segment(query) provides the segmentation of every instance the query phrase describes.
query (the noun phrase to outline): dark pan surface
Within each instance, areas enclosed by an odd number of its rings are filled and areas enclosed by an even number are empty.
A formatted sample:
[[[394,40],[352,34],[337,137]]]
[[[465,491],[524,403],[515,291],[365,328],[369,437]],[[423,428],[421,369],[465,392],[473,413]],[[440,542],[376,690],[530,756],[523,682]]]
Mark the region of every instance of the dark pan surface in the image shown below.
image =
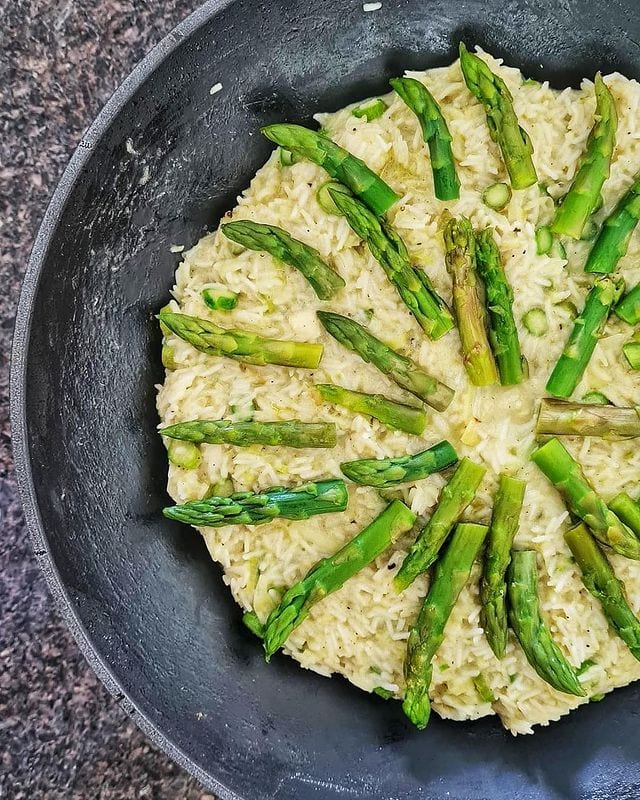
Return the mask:
[[[178,257],[168,251],[172,243],[190,244],[217,221],[268,155],[270,145],[257,134],[258,125],[277,120],[306,121],[317,110],[329,110],[385,89],[387,79],[403,70],[450,63],[460,38],[483,47],[556,86],[575,84],[598,69],[640,77],[640,11],[636,0],[595,3],[583,0],[384,0],[382,10],[366,14],[356,0],[241,0],[210,3],[170,34],[115,95],[83,141],[52,201],[34,250],[19,311],[13,363],[13,422],[20,481],[35,546],[54,594],[92,666],[147,733],[223,798],[298,800],[340,797],[373,800],[397,798],[639,798],[640,689],[631,686],[530,737],[511,738],[494,719],[464,724],[433,720],[427,732],[417,733],[404,720],[399,705],[364,695],[341,680],[325,680],[278,656],[268,667],[197,536],[160,518],[166,469],[163,447],[155,433],[154,384],[161,379],[158,330],[152,315],[166,300]],[[212,97],[208,89],[220,80],[224,90]]]

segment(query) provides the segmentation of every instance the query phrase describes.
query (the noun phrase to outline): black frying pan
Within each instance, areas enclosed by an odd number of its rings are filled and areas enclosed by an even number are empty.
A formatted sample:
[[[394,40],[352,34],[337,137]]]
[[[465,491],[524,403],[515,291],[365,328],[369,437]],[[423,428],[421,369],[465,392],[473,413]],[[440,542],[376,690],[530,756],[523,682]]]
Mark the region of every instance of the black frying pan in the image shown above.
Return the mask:
[[[90,663],[142,728],[173,757],[224,798],[303,800],[310,798],[505,798],[640,798],[638,688],[624,689],[529,737],[511,738],[494,718],[467,724],[433,720],[422,734],[405,722],[399,705],[363,694],[340,679],[324,680],[280,655],[267,667],[198,536],[161,518],[166,470],[164,450],[155,431],[154,384],[161,379],[158,327],[152,315],[166,300],[178,257],[168,251],[172,243],[190,244],[216,223],[267,156],[271,146],[257,133],[259,125],[278,120],[309,122],[311,115],[386,90],[388,78],[406,69],[445,65],[455,58],[458,39],[478,45],[556,86],[574,85],[599,69],[640,77],[640,8],[635,0],[384,0],[381,10],[365,14],[359,0],[241,0],[209,3],[166,38],[120,88],[84,138],[52,200],[33,252],[18,313],[13,366],[13,427],[19,478],[34,544],[54,594]],[[213,97],[208,90],[220,80],[224,89]]]

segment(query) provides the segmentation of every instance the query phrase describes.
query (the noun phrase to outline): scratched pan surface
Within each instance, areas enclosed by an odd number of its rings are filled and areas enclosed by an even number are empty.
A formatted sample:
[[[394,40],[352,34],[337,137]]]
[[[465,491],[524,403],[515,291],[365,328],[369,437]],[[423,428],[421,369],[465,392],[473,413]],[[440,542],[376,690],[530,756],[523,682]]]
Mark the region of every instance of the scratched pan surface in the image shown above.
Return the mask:
[[[404,721],[399,705],[367,696],[340,679],[324,680],[280,656],[267,667],[197,535],[161,519],[166,458],[157,435],[153,385],[161,380],[158,328],[152,315],[166,300],[177,258],[168,251],[172,243],[191,244],[226,211],[268,154],[270,147],[257,133],[259,125],[278,120],[307,121],[316,110],[330,110],[385,89],[387,79],[405,69],[449,64],[461,37],[558,86],[574,85],[599,69],[640,77],[640,13],[636,0],[617,0],[596,4],[586,0],[384,0],[380,10],[366,14],[357,0],[239,0],[209,3],[166,38],[122,86],[89,131],[60,183],[35,245],[18,314],[13,369],[13,423],[20,482],[35,547],[54,594],[92,666],[141,727],[175,759],[223,798],[297,800],[340,797],[371,800],[398,798],[639,798],[640,689],[630,686],[530,737],[511,738],[494,719],[462,724],[433,719],[427,731],[419,734]],[[208,90],[219,81],[224,87],[217,95]]]

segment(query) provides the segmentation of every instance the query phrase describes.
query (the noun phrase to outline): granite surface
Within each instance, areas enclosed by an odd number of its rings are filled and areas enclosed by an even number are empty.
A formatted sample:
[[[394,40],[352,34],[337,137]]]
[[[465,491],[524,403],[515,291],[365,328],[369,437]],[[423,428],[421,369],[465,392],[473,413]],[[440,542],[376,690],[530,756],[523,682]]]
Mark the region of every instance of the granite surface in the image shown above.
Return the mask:
[[[0,305],[0,799],[5,800],[113,799],[150,798],[161,800],[214,800],[145,739],[106,692],[85,662],[53,606],[47,588],[32,555],[24,524],[12,471],[8,403],[9,348],[20,283],[32,243],[49,198],[84,129],[128,72],[162,36],[200,4],[195,0],[0,0]]]

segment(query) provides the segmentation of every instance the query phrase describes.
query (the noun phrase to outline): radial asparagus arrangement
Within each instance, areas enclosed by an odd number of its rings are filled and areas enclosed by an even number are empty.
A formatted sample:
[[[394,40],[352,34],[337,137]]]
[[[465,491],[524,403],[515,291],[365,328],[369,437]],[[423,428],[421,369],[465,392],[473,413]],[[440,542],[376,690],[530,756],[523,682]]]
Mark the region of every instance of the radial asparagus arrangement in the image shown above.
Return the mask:
[[[414,482],[422,479],[433,473],[441,471],[456,463],[458,459],[456,451],[448,441],[443,440],[432,447],[415,454],[392,458],[378,459],[364,459],[344,462],[339,466],[344,475],[353,481],[362,485],[374,486],[380,488],[387,488],[401,483]]]
[[[636,537],[640,538],[640,505],[631,498],[629,494],[625,492],[621,492],[612,499],[608,504],[611,511],[626,525],[632,530]]]
[[[513,314],[513,291],[507,280],[501,261],[500,253],[491,229],[486,229],[477,236],[477,264],[479,273],[485,286],[487,307],[489,316],[489,337],[502,385],[513,385],[521,383],[525,377],[524,359],[521,352],[518,333]]]
[[[412,528],[417,516],[401,502],[396,500],[391,503],[377,518],[333,555],[316,563],[302,580],[286,591],[277,607],[270,613],[264,628],[264,647],[267,660],[284,644],[291,633],[305,618],[313,605],[342,587],[344,583],[383,553],[398,537]]]
[[[308,159],[326,170],[329,175],[346,186],[369,207],[374,214],[381,216],[399,199],[398,195],[377,175],[363,162],[322,134],[299,125],[287,124],[274,124],[262,128],[262,133],[269,139],[297,156]]]
[[[421,436],[426,426],[427,417],[425,412],[421,409],[399,403],[379,394],[369,394],[355,391],[331,384],[317,384],[316,387],[324,400],[341,406],[353,412],[375,418],[390,428]]]
[[[570,397],[578,384],[590,360],[598,341],[602,334],[610,313],[622,294],[624,287],[624,280],[606,276],[597,278],[587,296],[584,308],[575,320],[572,332],[559,359],[554,368],[546,386],[547,391],[554,396],[564,398]]]
[[[394,583],[399,592],[406,589],[414,580],[434,563],[443,544],[453,528],[474,498],[477,490],[487,470],[465,457],[459,463],[453,475],[447,485],[443,487],[435,511],[426,526],[420,533],[410,549],[394,579]]]
[[[595,122],[587,140],[586,146],[571,186],[558,207],[552,227],[554,233],[580,239],[586,224],[600,201],[602,187],[609,175],[611,158],[615,147],[617,124],[617,114],[613,97],[599,73],[595,76],[595,93],[596,99]]]
[[[472,93],[484,106],[491,138],[499,145],[513,189],[523,189],[536,183],[537,177],[532,158],[533,149],[529,137],[519,124],[513,105],[513,99],[509,90],[503,80],[492,72],[483,60],[468,51],[463,43],[459,43],[460,65],[466,85]]]
[[[408,252],[401,238],[391,227],[380,220],[362,203],[353,197],[329,188],[328,192],[337,207],[355,233],[365,242],[374,257],[382,267],[390,282],[394,284],[400,296],[427,335],[432,339],[438,339],[450,330],[454,324],[450,311],[435,289],[424,271],[412,266]]]
[[[579,464],[575,461],[559,440],[554,438],[540,447],[532,454],[531,458],[561,494],[569,507],[570,511],[585,522],[599,541],[610,547],[616,552],[631,559],[640,560],[640,541],[634,535],[607,506],[605,502],[599,497],[584,475]]]
[[[598,600],[609,623],[613,629],[627,645],[636,659],[640,660],[640,622],[634,614],[626,600],[624,584],[617,578],[607,558],[584,524],[580,523],[565,533],[565,539],[581,571],[583,583],[589,592]]]
[[[167,518],[195,526],[214,527],[236,524],[257,525],[269,522],[278,517],[295,520],[308,519],[314,515],[345,511],[348,503],[348,493],[343,480],[336,479],[306,484],[290,489],[277,486],[259,493],[247,492],[234,493],[229,496],[213,496],[203,500],[197,500],[166,508],[162,511]]]
[[[568,436],[597,437],[605,439],[620,439],[640,437],[640,407],[622,408],[598,403],[590,404],[581,404],[554,399],[544,398],[541,402],[536,425],[536,433],[541,436]]]
[[[346,285],[344,281],[322,258],[317,250],[292,237],[284,230],[275,226],[253,222],[248,220],[241,220],[220,225],[221,229],[228,238],[249,249],[267,252],[275,258],[295,268],[305,277],[321,300],[329,299]]]
[[[628,324],[634,326],[640,324],[640,284],[637,284],[623,297],[615,308],[615,312],[617,316]]]
[[[501,474],[495,500],[487,546],[484,556],[483,571],[480,587],[481,611],[481,620],[488,642],[497,658],[502,658],[505,653],[507,641],[507,617],[506,600],[507,590],[506,575],[511,559],[511,548],[519,526],[526,485],[523,481]]]
[[[371,334],[365,328],[349,318],[330,312],[318,311],[317,316],[326,331],[344,346],[356,353],[364,360],[370,363],[401,387],[437,410],[442,411],[448,407],[454,396],[454,391],[430,375],[409,358],[396,352]]]
[[[626,254],[632,234],[640,218],[640,176],[636,176],[634,182],[604,222],[600,231],[588,256],[585,266],[585,271],[592,273],[614,273],[620,259]]]
[[[461,523],[457,527],[441,559],[436,562],[433,578],[428,593],[415,624],[410,631],[404,668],[406,682],[403,709],[408,718],[420,729],[426,728],[430,715],[429,687],[432,677],[432,659],[442,643],[446,624],[461,592],[468,581],[475,560],[489,530],[485,525]]]
[[[541,678],[559,691],[583,697],[585,693],[573,669],[553,640],[549,631],[542,619],[539,608],[537,577],[536,552],[530,550],[512,551],[508,575],[509,622],[524,651],[529,663]]]
[[[443,200],[458,199],[460,194],[460,184],[457,174],[451,146],[452,138],[438,104],[424,84],[414,78],[404,77],[391,79],[390,84],[400,97],[417,117],[421,127],[424,141],[429,147],[435,194],[438,199]]]
[[[475,238],[469,220],[463,217],[458,219],[450,217],[445,224],[444,233],[446,266],[452,277],[453,285],[453,301],[460,337],[464,364],[469,378],[474,385],[481,386],[493,384],[498,381],[498,375],[490,347],[485,326],[485,312],[480,296],[480,289],[477,272]]]
[[[335,425],[331,423],[308,423],[297,420],[266,422],[249,421],[233,422],[229,420],[192,420],[165,427],[159,430],[162,436],[195,443],[218,444],[229,444],[239,446],[261,445],[274,446],[283,446],[299,448],[318,448],[335,447],[337,440]]]
[[[170,313],[161,313],[159,317],[160,322],[176,335],[189,343],[196,349],[209,355],[218,356],[226,356],[257,365],[280,365],[313,369],[317,367],[322,356],[323,345],[314,343],[284,341],[261,337],[256,334],[243,331],[224,329],[206,320],[182,314]]]

